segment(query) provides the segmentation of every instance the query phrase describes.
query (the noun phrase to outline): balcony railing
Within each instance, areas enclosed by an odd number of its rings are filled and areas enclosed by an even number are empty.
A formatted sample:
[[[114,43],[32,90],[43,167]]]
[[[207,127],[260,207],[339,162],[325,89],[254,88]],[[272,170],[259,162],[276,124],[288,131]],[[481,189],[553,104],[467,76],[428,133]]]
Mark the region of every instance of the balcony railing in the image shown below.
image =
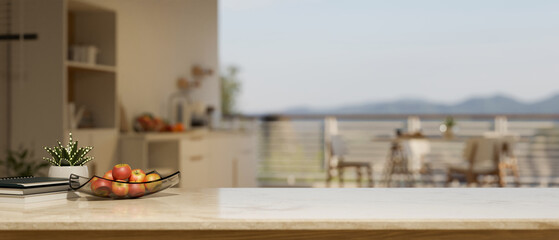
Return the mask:
[[[325,117],[337,117],[339,132],[347,142],[349,153],[346,159],[369,162],[373,165],[375,182],[380,182],[382,173],[389,149],[391,140],[395,138],[395,129],[401,129],[404,133],[419,130],[427,137],[436,138],[441,136],[440,126],[447,115],[283,115],[262,117],[259,125],[260,147],[259,181],[261,186],[324,186],[326,174],[325,170],[324,121]],[[452,141],[431,141],[431,153],[426,156],[434,171],[435,186],[442,186],[445,179],[446,168],[448,164],[461,162],[464,142],[468,137],[481,136],[486,132],[508,133],[515,134],[520,137],[514,151],[518,159],[522,186],[559,187],[559,115],[452,115],[457,124],[454,130],[456,139]],[[346,179],[353,179],[350,172]],[[512,183],[512,178],[506,180]]]

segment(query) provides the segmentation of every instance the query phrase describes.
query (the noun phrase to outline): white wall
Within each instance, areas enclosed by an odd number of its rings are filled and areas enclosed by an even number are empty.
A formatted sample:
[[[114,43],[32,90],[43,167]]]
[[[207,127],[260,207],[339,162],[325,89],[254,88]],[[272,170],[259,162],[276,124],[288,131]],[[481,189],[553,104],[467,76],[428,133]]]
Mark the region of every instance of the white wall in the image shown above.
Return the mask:
[[[220,98],[217,72],[218,68],[218,6],[217,0],[87,0],[93,4],[116,10],[117,14],[117,65],[118,69],[117,78],[119,96],[126,110],[129,122],[135,116],[147,111],[163,117],[166,112],[166,103],[170,94],[176,91],[176,80],[181,76],[190,77],[190,68],[195,64],[199,64],[203,67],[213,69],[216,74],[203,80],[202,87],[193,94],[195,100],[199,100],[219,108]]]

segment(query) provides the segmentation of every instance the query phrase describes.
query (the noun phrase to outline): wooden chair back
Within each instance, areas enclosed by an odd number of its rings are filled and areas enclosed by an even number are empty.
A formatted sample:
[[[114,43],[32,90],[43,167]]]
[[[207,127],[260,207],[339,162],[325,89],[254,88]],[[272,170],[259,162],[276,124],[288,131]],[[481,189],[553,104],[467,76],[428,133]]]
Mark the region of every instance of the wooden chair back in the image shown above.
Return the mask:
[[[464,153],[464,158],[468,161],[470,165],[470,169],[474,171],[481,169],[487,170],[488,169],[498,169],[499,159],[499,147],[500,143],[499,139],[493,138],[472,138],[467,141]]]
[[[342,137],[339,135],[332,135],[331,138],[331,152],[333,156],[337,156],[338,158],[342,158],[348,153],[346,144]]]

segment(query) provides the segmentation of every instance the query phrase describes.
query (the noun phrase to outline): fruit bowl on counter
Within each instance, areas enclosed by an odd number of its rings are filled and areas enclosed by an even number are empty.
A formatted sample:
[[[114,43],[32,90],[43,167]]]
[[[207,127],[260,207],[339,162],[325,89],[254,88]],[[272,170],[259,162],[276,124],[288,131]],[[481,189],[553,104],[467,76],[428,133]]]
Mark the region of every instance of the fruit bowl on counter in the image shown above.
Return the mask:
[[[161,177],[156,171],[146,173],[144,181],[115,180],[111,177],[108,177],[106,173],[104,177],[95,176],[91,178],[84,177],[73,174],[70,175],[70,188],[76,191],[85,193],[93,196],[117,199],[124,199],[137,198],[153,194],[174,186],[179,183],[180,177],[180,170],[174,173],[165,177]]]

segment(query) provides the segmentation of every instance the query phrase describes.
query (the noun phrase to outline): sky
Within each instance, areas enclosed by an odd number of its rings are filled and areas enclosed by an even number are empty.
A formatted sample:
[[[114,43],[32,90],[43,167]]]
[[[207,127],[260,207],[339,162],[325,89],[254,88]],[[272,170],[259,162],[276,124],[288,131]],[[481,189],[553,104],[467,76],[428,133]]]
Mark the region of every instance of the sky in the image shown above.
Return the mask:
[[[331,108],[345,105],[415,98],[450,104],[475,96],[508,95],[526,102],[539,100],[559,92],[559,1],[553,0],[467,0],[460,1],[430,0],[220,0],[219,13],[219,40],[220,64],[223,69],[232,65],[239,66],[242,87],[238,102],[238,110],[244,113],[272,113],[295,107]]]

